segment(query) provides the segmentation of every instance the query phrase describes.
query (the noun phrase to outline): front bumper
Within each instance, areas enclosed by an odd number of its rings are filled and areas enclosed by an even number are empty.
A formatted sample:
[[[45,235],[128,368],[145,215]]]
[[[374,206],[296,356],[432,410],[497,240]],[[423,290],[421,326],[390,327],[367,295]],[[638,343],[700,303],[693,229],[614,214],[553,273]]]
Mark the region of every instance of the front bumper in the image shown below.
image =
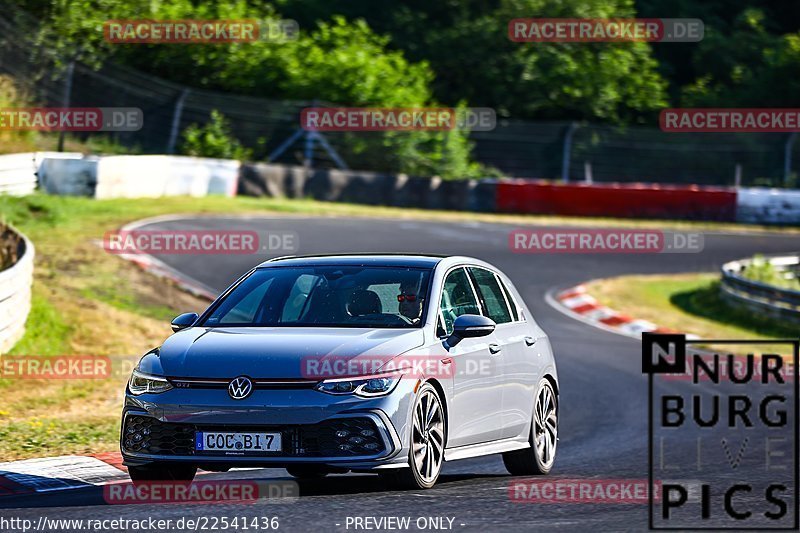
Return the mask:
[[[327,395],[317,391],[257,391],[244,401],[229,400],[225,391],[170,391],[157,395],[127,396],[123,413],[120,443],[124,464],[130,466],[143,465],[154,462],[188,463],[211,468],[250,467],[281,467],[299,463],[323,464],[353,470],[371,470],[407,466],[408,450],[401,444],[408,441],[409,400],[413,397],[412,383],[401,383],[389,396],[371,399]],[[280,452],[249,454],[238,452],[195,452],[195,438],[198,431],[243,432],[277,432],[281,434],[282,448]]]

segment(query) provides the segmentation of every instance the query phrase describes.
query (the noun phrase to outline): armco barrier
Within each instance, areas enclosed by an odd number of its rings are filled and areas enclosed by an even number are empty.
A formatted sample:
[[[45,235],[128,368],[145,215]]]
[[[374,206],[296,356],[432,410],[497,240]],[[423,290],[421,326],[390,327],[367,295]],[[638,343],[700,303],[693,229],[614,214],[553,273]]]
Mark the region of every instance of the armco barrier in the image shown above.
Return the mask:
[[[84,156],[79,153],[34,152],[0,155],[0,194],[19,195],[26,195],[34,192],[37,182],[37,175],[42,175],[42,165],[46,158],[71,159],[79,159]]]
[[[749,223],[795,225],[800,224],[800,190],[794,190],[755,188],[743,188],[738,190],[737,203],[737,221]]]
[[[778,318],[800,324],[800,291],[785,289],[746,278],[741,274],[753,260],[746,259],[737,261],[732,261],[723,265],[722,270],[720,289],[723,297],[728,300],[746,306],[759,313],[766,313]],[[764,259],[780,270],[794,269],[797,273],[800,263],[800,257],[795,256],[775,256]]]
[[[561,215],[573,216],[660,218],[727,221],[736,220],[736,191],[727,189],[649,185],[639,184],[628,185],[610,184],[556,184],[542,181],[500,180],[496,190],[496,207],[499,212]]]
[[[0,354],[6,353],[23,335],[25,328],[25,323],[30,310],[31,302],[31,289],[33,277],[34,247],[28,239],[23,236],[18,245],[18,261],[10,267],[0,272]]]

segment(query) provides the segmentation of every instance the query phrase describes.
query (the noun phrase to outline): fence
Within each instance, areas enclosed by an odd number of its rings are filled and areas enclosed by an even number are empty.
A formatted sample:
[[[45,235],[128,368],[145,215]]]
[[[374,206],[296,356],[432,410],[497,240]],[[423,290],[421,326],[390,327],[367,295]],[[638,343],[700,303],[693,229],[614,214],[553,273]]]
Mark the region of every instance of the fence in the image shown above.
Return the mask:
[[[24,334],[26,320],[30,310],[31,302],[31,288],[33,280],[34,246],[28,239],[23,236],[18,244],[17,256],[18,260],[14,265],[0,272],[0,354],[7,352]]]
[[[663,183],[784,187],[796,186],[800,163],[800,144],[794,134],[718,133],[666,133],[655,127],[658,121],[653,116],[653,126],[618,127],[568,122],[535,122],[499,117],[496,130],[472,133],[475,159],[500,170],[505,176],[570,181]],[[294,143],[283,146],[298,130],[300,109],[312,105],[327,105],[324,101],[278,101],[193,88],[168,81],[111,62],[98,71],[76,63],[71,75],[69,105],[77,107],[137,107],[143,110],[146,125],[139,131],[103,134],[113,142],[142,153],[175,153],[180,144],[180,133],[191,124],[207,123],[211,110],[216,109],[231,120],[234,136],[247,146],[254,148],[254,160],[266,160],[280,147],[288,148],[269,162],[321,168],[336,168],[336,162],[319,142],[306,143],[303,136],[296,137]],[[68,79],[66,73],[56,78],[55,57],[40,50],[34,61],[28,36],[35,32],[3,10],[0,0],[0,74],[10,74],[44,105],[63,106]],[[397,154],[378,143],[380,132],[325,133],[326,140],[350,168],[384,172],[401,172]],[[369,149],[358,153],[355,147],[368,141]]]
[[[721,292],[723,297],[740,305],[744,305],[759,313],[767,313],[775,317],[796,323],[800,323],[800,291],[782,288],[748,279],[741,275],[744,270],[753,261],[746,259],[727,263],[722,267]],[[787,270],[791,269],[797,271],[800,264],[800,257],[796,256],[779,256],[766,258],[772,265],[781,270]]]

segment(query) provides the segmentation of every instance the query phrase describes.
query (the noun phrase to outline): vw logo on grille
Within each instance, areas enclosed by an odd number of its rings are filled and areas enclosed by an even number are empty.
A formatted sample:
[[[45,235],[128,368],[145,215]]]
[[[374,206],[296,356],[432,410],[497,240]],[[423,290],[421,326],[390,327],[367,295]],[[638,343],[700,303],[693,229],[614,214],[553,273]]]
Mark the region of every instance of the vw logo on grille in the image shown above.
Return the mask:
[[[252,381],[247,376],[240,376],[235,378],[229,383],[228,390],[230,396],[233,399],[239,400],[244,399],[250,395],[253,389]]]

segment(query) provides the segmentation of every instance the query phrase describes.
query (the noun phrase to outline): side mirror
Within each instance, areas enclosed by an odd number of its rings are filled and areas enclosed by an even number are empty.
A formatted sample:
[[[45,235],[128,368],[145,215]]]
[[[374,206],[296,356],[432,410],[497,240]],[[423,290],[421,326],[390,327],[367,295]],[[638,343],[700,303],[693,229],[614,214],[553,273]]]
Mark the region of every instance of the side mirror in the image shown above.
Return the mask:
[[[458,344],[463,338],[473,338],[486,336],[492,333],[495,329],[496,323],[489,318],[481,315],[465,314],[456,318],[453,325],[453,332],[445,341],[448,346],[452,347]]]
[[[178,316],[172,320],[171,325],[173,332],[177,332],[183,329],[190,327],[199,317],[198,313],[191,312],[189,313],[185,313]]]

